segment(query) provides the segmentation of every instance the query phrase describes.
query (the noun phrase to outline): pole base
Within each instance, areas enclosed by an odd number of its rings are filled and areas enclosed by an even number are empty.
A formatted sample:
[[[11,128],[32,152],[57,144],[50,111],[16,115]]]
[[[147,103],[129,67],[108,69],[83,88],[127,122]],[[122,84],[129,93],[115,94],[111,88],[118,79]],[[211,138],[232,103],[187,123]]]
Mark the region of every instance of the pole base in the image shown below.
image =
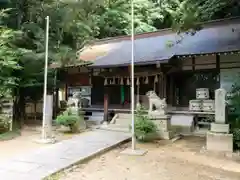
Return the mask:
[[[34,141],[37,143],[42,144],[52,144],[56,143],[56,139],[54,138],[47,138],[45,139],[41,138]]]
[[[132,149],[128,148],[129,149],[125,149],[125,150],[121,152],[121,154],[133,156],[142,156],[146,154],[147,152],[147,150],[136,149]]]

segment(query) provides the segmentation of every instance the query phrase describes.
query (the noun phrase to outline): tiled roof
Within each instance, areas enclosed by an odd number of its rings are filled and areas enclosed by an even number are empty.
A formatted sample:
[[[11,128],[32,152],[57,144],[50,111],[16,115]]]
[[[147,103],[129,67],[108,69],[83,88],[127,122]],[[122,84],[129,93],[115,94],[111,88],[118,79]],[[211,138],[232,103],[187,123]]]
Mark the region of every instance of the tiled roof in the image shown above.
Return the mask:
[[[146,33],[141,35],[137,35],[134,42],[135,48],[135,64],[156,63],[156,61],[162,61],[167,60],[174,56],[188,55],[195,54],[206,54],[210,53],[223,52],[236,51],[240,50],[240,23],[238,19],[233,21],[228,21],[227,24],[220,24],[209,26],[199,31],[194,35],[190,35],[185,33],[180,36],[168,30],[158,31],[160,32]],[[90,47],[83,51],[80,55],[80,59],[93,62],[92,66],[111,66],[126,65],[130,64],[131,60],[131,41],[129,35],[128,38],[122,38],[110,40],[102,41]],[[173,47],[168,45],[173,43]],[[182,40],[179,42],[177,41]]]

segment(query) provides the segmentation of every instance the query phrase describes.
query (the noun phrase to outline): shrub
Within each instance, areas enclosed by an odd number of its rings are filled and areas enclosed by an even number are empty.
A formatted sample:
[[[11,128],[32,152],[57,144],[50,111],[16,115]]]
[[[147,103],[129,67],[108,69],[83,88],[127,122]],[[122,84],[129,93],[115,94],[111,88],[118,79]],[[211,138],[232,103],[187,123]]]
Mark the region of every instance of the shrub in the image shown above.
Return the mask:
[[[57,116],[56,121],[57,124],[65,126],[70,128],[71,132],[78,132],[80,127],[78,126],[80,126],[80,122],[83,121],[84,121],[82,114],[76,115],[72,113],[70,109],[68,109],[61,114]]]
[[[232,130],[233,132],[233,141],[234,149],[240,149],[240,128],[236,128]]]
[[[229,122],[231,126],[231,131],[233,134],[233,145],[234,149],[240,149],[240,83],[238,82],[232,86],[232,88],[230,94],[230,96],[228,96],[228,102],[229,112],[228,116]]]
[[[148,137],[152,135],[155,136],[156,134],[157,128],[153,121],[151,121],[146,112],[144,107],[143,106],[139,106],[141,107],[137,108],[135,116],[135,125],[134,123],[135,129],[135,136],[137,140],[142,141],[147,141],[152,139]]]

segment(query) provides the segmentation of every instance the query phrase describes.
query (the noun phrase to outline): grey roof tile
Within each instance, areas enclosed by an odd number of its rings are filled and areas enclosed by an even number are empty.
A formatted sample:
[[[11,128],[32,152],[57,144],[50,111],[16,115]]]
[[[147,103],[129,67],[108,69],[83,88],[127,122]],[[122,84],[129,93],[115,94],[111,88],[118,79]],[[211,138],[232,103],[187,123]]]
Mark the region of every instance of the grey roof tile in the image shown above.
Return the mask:
[[[223,26],[219,26],[203,29],[198,32],[194,35],[190,35],[185,33],[181,35],[182,39],[176,34],[159,35],[152,37],[137,39],[134,41],[135,47],[135,64],[154,63],[157,61],[163,61],[169,59],[174,56],[188,55],[193,54],[205,54],[219,52],[237,51],[240,50],[240,23],[238,24],[230,24]],[[111,45],[115,47],[107,53],[107,54],[101,57],[95,59],[94,63],[90,66],[109,66],[126,65],[130,64],[131,60],[131,40],[123,40],[119,42],[110,42]],[[173,43],[173,46],[169,47],[168,45],[169,41]],[[182,40],[179,43],[176,42],[180,39]]]

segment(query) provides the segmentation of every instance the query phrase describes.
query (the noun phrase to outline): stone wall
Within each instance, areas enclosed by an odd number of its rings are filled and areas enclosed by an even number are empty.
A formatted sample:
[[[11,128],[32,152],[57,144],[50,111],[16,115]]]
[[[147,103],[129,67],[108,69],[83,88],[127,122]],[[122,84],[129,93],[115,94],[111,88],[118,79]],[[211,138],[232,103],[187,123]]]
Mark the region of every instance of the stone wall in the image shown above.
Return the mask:
[[[0,112],[0,116],[2,116],[2,120],[4,121],[8,121],[9,125],[9,129],[11,132],[12,128],[13,114],[13,99],[9,98],[3,98],[5,99],[1,99],[0,102],[1,108]]]

